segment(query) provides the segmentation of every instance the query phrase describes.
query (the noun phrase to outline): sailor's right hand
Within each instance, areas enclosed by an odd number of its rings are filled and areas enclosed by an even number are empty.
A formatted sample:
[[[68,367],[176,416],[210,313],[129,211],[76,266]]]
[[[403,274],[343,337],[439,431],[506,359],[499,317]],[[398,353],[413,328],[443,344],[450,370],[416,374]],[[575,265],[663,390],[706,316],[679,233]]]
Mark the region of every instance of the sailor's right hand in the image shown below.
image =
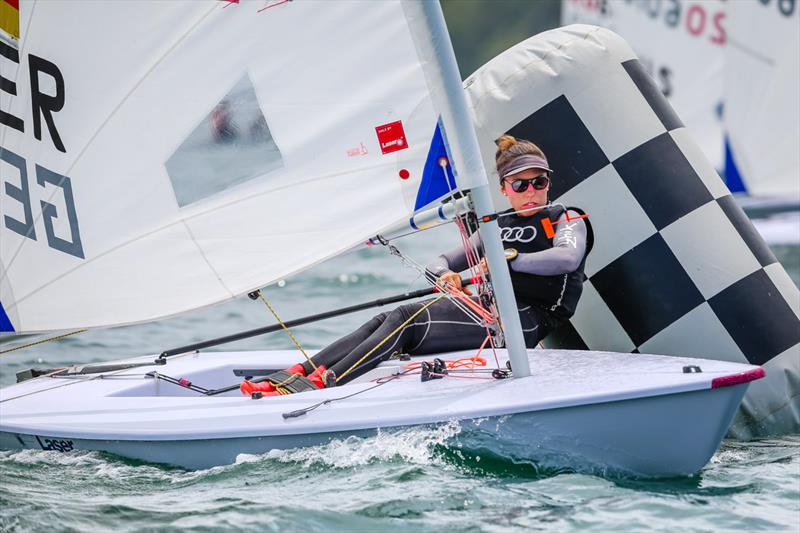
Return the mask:
[[[451,271],[445,271],[437,280],[437,284],[443,284],[448,285],[454,288],[454,289],[462,291],[465,294],[471,296],[472,294],[471,290],[467,286],[462,286],[462,282],[461,278],[459,274]]]

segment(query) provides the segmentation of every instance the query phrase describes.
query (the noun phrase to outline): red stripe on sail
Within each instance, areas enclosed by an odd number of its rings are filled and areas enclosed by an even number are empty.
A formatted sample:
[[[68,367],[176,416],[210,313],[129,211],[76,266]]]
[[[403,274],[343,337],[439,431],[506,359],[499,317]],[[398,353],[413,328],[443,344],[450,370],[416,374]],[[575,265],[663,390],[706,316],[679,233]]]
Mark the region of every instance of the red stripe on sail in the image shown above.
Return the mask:
[[[19,11],[19,0],[1,0],[12,7],[16,10]]]

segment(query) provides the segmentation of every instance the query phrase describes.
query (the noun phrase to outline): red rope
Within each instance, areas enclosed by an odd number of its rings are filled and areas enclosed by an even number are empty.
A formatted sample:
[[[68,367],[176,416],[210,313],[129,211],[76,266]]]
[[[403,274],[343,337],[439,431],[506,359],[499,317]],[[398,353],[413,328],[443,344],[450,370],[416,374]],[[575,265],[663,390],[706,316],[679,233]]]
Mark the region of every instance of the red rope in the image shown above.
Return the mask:
[[[469,297],[459,290],[454,288],[448,284],[444,286],[444,289],[453,297],[460,301],[483,319],[487,324],[494,324],[494,316],[488,311]]]
[[[466,367],[469,368],[481,367],[486,366],[486,359],[478,356],[476,356],[469,358],[462,358],[455,360],[445,362],[447,367],[451,369]],[[411,370],[421,368],[422,362],[412,362],[414,363],[409,363],[403,366],[404,369]]]

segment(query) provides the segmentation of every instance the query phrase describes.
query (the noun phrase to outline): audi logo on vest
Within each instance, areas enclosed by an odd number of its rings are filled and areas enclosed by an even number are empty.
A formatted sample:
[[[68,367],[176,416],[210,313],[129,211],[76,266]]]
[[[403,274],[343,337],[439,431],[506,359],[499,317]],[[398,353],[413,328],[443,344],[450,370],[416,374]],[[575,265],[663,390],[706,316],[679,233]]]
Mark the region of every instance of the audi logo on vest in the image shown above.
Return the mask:
[[[501,227],[501,240],[505,242],[514,242],[527,243],[532,241],[536,238],[537,230],[535,226],[518,226],[514,227]]]

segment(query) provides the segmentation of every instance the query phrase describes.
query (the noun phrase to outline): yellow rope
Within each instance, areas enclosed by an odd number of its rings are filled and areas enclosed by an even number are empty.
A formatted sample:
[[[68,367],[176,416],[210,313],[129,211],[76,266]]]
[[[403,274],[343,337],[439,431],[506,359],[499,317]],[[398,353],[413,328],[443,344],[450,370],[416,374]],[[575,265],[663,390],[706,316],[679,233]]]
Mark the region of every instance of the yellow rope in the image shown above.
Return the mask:
[[[424,305],[393,331],[390,333],[373,348],[363,356],[354,364],[339,376],[335,378],[337,382],[353,370],[380,347],[392,337],[400,331],[408,324],[429,307],[445,296],[445,294],[441,293],[431,301]]]
[[[284,331],[285,331],[313,368],[315,371],[317,367],[301,346],[295,337],[289,329],[280,318],[277,313],[271,305],[266,299],[263,295],[260,290],[256,291],[260,299],[267,307],[281,326]]]
[[[30,343],[12,348],[0,351],[0,355],[12,352],[37,345],[56,340],[87,331],[87,329],[78,330],[53,337]]]

